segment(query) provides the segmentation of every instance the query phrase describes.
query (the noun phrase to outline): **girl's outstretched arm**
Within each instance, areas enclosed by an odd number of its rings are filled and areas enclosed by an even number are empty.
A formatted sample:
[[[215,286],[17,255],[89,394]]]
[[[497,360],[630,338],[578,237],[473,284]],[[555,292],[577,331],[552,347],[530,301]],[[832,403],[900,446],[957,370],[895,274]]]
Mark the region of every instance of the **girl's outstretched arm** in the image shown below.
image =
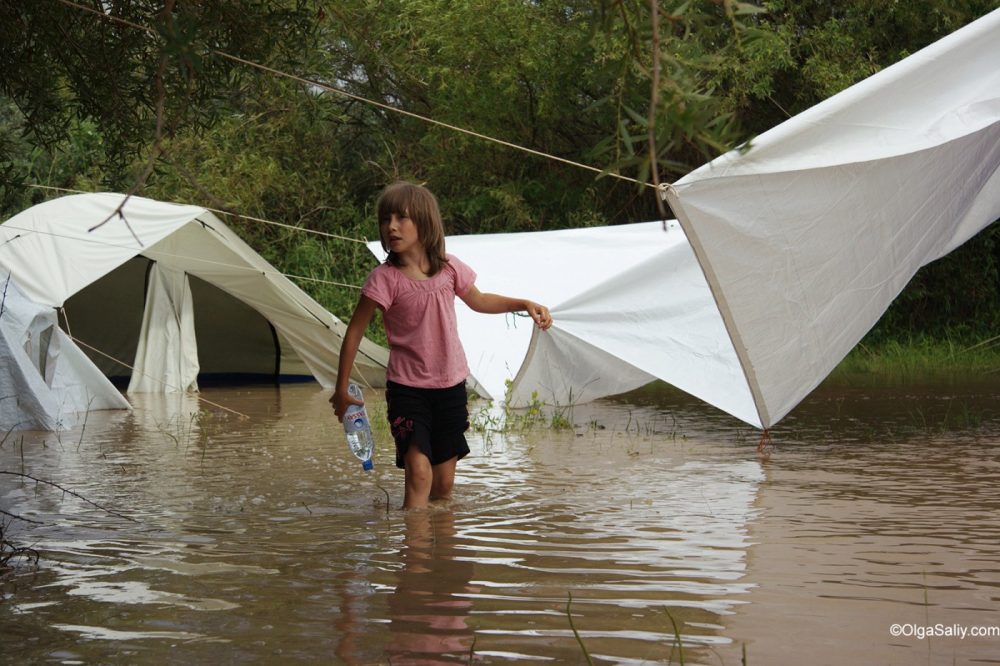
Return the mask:
[[[523,311],[527,312],[542,330],[546,330],[552,325],[552,319],[547,307],[526,299],[513,298],[497,294],[480,292],[474,284],[461,299],[474,311],[487,314],[494,314]]]
[[[333,407],[338,420],[343,421],[343,416],[348,406],[352,404],[364,404],[349,395],[348,388],[352,368],[364,333],[374,314],[377,305],[375,301],[366,296],[362,295],[355,309],[344,336],[340,351],[336,389],[329,401]]]

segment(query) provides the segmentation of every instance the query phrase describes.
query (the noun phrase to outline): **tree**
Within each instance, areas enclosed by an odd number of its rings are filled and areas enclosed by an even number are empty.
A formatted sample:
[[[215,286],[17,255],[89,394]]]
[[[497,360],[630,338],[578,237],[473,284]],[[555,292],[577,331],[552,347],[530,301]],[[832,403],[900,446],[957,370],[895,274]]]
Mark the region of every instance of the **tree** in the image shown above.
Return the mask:
[[[109,187],[128,187],[136,157],[156,152],[159,140],[184,128],[210,128],[246,90],[247,70],[231,60],[216,56],[220,51],[264,63],[277,58],[286,66],[294,64],[299,48],[309,49],[317,20],[307,2],[272,0],[208,3],[167,0],[165,5],[147,0],[40,0],[28,3],[0,2],[0,90],[22,113],[26,138],[34,145],[51,147],[68,140],[71,128],[81,121],[92,122],[101,133]]]
[[[543,1],[349,0],[233,0],[208,4],[186,0],[38,0],[28,3],[0,2],[0,205],[11,214],[28,203],[24,189],[10,183],[36,181],[63,186],[126,191],[141,183],[147,195],[217,207],[346,236],[374,236],[368,212],[380,186],[400,176],[425,181],[439,194],[452,233],[543,229],[652,219],[660,214],[651,188],[621,179],[669,181],[992,9],[993,0],[919,1],[887,5],[869,0],[765,0],[760,7],[732,0],[583,0]],[[357,243],[343,245],[237,221],[245,237],[289,273],[314,273],[339,282],[357,283],[371,261]],[[603,171],[605,175],[498,144],[455,127]],[[978,279],[967,270],[957,270],[959,282]]]

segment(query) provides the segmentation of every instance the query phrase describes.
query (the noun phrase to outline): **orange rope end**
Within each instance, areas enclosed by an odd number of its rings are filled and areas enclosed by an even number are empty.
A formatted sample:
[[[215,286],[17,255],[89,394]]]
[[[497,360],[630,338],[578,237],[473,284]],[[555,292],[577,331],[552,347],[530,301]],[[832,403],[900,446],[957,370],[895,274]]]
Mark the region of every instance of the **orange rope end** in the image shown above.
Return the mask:
[[[763,455],[769,453],[773,449],[773,445],[769,429],[764,429],[757,446],[757,453]]]

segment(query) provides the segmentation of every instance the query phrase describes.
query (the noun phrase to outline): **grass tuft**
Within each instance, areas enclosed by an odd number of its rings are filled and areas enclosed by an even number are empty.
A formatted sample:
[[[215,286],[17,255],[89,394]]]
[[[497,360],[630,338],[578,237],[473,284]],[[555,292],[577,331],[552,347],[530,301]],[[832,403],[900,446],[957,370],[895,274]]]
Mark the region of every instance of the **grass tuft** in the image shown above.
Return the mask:
[[[1000,344],[993,339],[978,343],[968,344],[950,339],[935,339],[925,336],[915,336],[903,341],[893,340],[873,345],[859,344],[835,369],[834,376],[848,378],[857,374],[876,375],[892,379],[907,379],[944,374],[989,375],[1000,373]]]

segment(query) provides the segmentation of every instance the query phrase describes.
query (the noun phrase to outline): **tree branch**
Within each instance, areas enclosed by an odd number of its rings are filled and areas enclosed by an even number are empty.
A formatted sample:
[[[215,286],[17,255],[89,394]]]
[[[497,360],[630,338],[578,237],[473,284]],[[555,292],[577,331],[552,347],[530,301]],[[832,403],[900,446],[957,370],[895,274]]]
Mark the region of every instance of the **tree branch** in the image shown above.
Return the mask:
[[[138,523],[139,521],[135,519],[98,504],[75,492],[53,482],[37,478],[27,474],[23,473],[0,470],[0,474],[15,476],[25,478],[54,487],[91,505],[114,516],[133,522]]]
[[[658,171],[656,143],[655,133],[657,109],[659,102],[660,68],[660,40],[658,0],[650,0],[652,39],[652,61],[651,96],[647,119],[648,150],[652,183],[655,189],[655,198],[658,211],[662,220],[666,220],[667,216],[666,206],[660,193],[660,183]]]

